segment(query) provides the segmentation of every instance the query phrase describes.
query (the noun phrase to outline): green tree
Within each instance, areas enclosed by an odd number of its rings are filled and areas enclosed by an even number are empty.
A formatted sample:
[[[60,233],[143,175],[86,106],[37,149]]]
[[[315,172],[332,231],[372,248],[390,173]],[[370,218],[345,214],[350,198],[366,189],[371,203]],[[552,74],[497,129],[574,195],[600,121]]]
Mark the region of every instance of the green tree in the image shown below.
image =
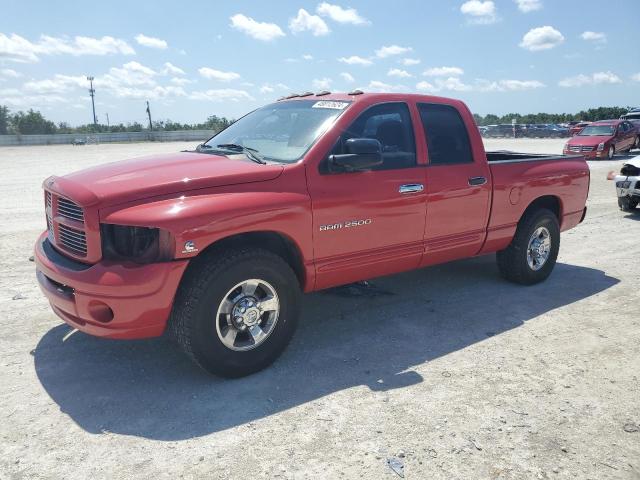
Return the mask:
[[[8,133],[9,123],[9,112],[8,107],[1,105],[0,106],[0,135],[5,135]]]
[[[26,113],[20,111],[13,115],[11,121],[14,131],[19,134],[29,135],[30,134],[49,134],[56,133],[57,128],[54,123],[44,118],[41,113],[31,109]]]

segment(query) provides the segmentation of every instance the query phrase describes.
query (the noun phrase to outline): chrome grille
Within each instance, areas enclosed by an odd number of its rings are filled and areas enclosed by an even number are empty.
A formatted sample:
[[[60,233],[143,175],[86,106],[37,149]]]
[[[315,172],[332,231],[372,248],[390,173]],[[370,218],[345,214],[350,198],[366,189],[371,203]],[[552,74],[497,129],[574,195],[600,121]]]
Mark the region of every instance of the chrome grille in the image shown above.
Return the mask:
[[[52,218],[52,195],[50,191],[46,191],[45,195],[46,209],[47,234],[50,242],[54,241],[53,221]]]
[[[589,152],[593,150],[595,148],[592,146],[582,146],[578,145],[576,146],[569,146],[569,151],[574,152]]]
[[[58,238],[60,245],[61,245],[76,255],[82,256],[86,256],[87,250],[87,245],[85,232],[69,227],[59,222],[58,227]]]
[[[72,201],[62,197],[58,197],[57,214],[62,217],[63,217],[80,222],[84,222],[84,216],[82,208]]]

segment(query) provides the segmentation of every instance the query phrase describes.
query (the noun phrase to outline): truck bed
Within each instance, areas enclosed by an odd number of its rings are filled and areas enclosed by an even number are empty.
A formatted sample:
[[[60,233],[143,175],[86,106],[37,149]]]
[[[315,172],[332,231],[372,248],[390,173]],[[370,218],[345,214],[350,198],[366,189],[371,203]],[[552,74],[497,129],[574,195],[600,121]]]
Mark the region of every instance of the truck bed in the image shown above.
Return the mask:
[[[582,160],[584,157],[580,155],[561,155],[542,154],[522,153],[503,150],[498,151],[487,151],[486,155],[488,163],[508,163],[521,162],[538,161],[561,160]]]

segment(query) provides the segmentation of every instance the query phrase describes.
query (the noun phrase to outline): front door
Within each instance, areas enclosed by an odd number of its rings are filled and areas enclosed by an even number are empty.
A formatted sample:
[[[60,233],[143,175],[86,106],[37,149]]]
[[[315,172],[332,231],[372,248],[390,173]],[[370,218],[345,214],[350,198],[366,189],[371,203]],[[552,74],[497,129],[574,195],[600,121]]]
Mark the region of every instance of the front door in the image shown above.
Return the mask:
[[[367,172],[343,172],[329,171],[325,162],[320,172],[310,172],[308,179],[313,211],[314,256],[316,265],[316,288],[320,289],[415,268],[419,265],[423,250],[423,237],[425,222],[424,166],[417,166],[415,139],[409,108],[403,101],[375,105],[362,112],[338,140],[332,154],[344,153],[341,149],[348,138],[374,138],[380,141],[382,148],[383,164]]]

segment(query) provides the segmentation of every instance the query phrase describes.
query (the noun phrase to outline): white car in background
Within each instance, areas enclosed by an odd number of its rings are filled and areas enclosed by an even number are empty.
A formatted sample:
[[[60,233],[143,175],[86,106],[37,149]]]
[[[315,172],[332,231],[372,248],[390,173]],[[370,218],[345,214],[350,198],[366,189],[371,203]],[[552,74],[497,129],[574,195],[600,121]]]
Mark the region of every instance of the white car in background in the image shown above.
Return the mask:
[[[618,204],[621,210],[628,212],[634,211],[640,202],[640,156],[637,156],[624,164],[619,175],[615,176],[615,183],[618,200]]]

